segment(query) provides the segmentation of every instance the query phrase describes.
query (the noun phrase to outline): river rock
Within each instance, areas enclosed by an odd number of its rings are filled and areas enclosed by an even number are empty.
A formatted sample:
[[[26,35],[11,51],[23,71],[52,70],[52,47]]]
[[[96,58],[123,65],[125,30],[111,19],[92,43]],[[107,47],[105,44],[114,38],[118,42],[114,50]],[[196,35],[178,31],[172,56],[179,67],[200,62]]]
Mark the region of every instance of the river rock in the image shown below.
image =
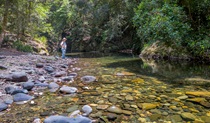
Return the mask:
[[[113,120],[117,119],[117,115],[113,113],[108,113],[107,115],[107,119],[111,121],[115,121]]]
[[[11,78],[12,76],[12,80],[10,81],[17,82],[24,82],[28,81],[28,78],[25,72],[14,72],[13,74],[12,72]]]
[[[179,115],[172,115],[171,118],[172,121],[176,123],[179,122],[183,121],[182,120],[181,116]]]
[[[86,116],[87,116],[92,112],[92,108],[88,105],[84,105],[82,108],[82,111],[85,112],[81,115]]]
[[[178,99],[183,100],[188,98],[188,96],[186,95],[182,95],[184,96],[179,96]]]
[[[204,91],[197,91],[193,92],[186,92],[187,95],[199,96],[203,96],[203,97],[207,96],[210,97],[210,92]]]
[[[204,98],[189,98],[191,99],[187,99],[187,101],[199,103],[202,101],[206,101],[206,99]]]
[[[50,90],[50,92],[53,92],[58,91],[56,90],[60,87],[59,86],[57,83],[53,82],[51,82],[48,87]]]
[[[14,95],[18,93],[22,93],[27,94],[29,92],[25,89],[16,89],[10,94],[13,95]]]
[[[68,111],[66,112],[70,113],[78,109],[80,107],[78,105],[74,105],[72,106],[66,110]]]
[[[40,82],[36,82],[35,85],[37,87],[48,87],[50,85],[48,83],[42,82],[44,83]]]
[[[72,76],[66,76],[61,78],[63,82],[64,81],[73,81],[74,80]]]
[[[29,90],[29,91],[34,87],[34,83],[32,82],[26,82],[22,84],[23,89]]]
[[[78,74],[74,72],[73,73],[69,73],[68,76],[76,77]]]
[[[133,96],[129,95],[126,95],[125,99],[128,101],[133,101],[134,100]]]
[[[210,103],[206,101],[201,101],[200,104],[205,107],[208,108],[210,108]]]
[[[31,100],[35,97],[22,93],[18,93],[14,95],[13,94],[13,98],[14,102],[27,101]]]
[[[96,77],[92,76],[83,76],[82,78],[81,76],[81,81],[85,83],[88,83],[96,81]]]
[[[152,121],[156,121],[161,118],[161,114],[151,114],[153,115],[149,116],[149,119]]]
[[[76,93],[78,89],[74,87],[70,87],[65,85],[63,85],[60,89],[61,92],[69,94]]]
[[[104,110],[108,108],[110,106],[108,105],[98,105],[96,108],[100,110]]]
[[[15,89],[16,91],[16,87],[14,86],[7,86],[9,87],[5,87],[5,90],[6,94],[11,94]]]
[[[60,72],[56,72],[54,76],[57,77],[61,77],[66,75],[67,73],[64,71],[58,71]]]
[[[91,119],[87,118],[88,117],[78,116],[74,118],[71,118],[63,116],[51,116],[47,118],[44,120],[44,123],[92,123]]]
[[[201,118],[205,123],[209,123],[210,119],[210,116],[202,116]]]
[[[8,105],[4,103],[0,103],[0,111],[6,110],[8,107]]]
[[[121,114],[122,113],[122,109],[119,108],[119,107],[112,105],[114,106],[111,106],[107,109],[109,112]]]
[[[38,68],[43,68],[44,64],[42,63],[37,63],[36,66]]]
[[[143,103],[142,102],[141,107],[143,110],[148,110],[156,108],[158,105],[158,104],[147,103]],[[138,106],[139,106],[139,105],[138,104]]]
[[[81,111],[80,113],[80,110],[76,110],[72,112],[69,117],[73,118],[74,117],[78,117],[76,116],[80,115]]]
[[[182,118],[189,121],[194,121],[196,118],[196,116],[191,113],[185,112],[183,113],[181,113]]]
[[[8,68],[5,66],[0,65],[0,70],[6,70]]]
[[[45,68],[44,66],[44,70],[48,72],[49,73],[50,73],[54,72],[54,68],[50,66],[46,66]]]

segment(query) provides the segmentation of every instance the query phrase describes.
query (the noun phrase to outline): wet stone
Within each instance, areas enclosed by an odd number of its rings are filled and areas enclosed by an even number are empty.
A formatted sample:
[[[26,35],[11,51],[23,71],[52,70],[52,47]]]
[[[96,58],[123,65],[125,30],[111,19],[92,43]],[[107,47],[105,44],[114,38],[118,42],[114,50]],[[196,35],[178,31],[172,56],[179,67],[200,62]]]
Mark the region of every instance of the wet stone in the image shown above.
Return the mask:
[[[189,121],[194,121],[196,118],[196,116],[191,113],[185,112],[183,113],[181,113],[182,118]]]
[[[175,123],[183,121],[182,120],[182,119],[180,115],[172,115],[171,117],[171,121]]]
[[[160,120],[161,116],[160,114],[151,114],[153,115],[149,116],[149,119],[152,121],[158,121],[159,118]]]
[[[67,112],[70,113],[78,109],[80,107],[78,105],[74,105],[70,107],[67,109]]]
[[[117,119],[117,115],[113,113],[108,113],[107,115],[107,119],[111,121],[115,121],[113,120]]]
[[[84,105],[82,108],[82,111],[85,112],[81,115],[86,116],[87,116],[91,113],[93,109],[88,105]]]
[[[0,112],[7,109],[8,107],[8,105],[4,103],[0,103]]]
[[[111,97],[107,99],[112,103],[116,103],[118,100],[118,99],[114,97]]]
[[[118,114],[122,113],[122,109],[118,108],[120,107],[114,106],[110,106],[107,110],[110,112],[115,113],[120,113]]]

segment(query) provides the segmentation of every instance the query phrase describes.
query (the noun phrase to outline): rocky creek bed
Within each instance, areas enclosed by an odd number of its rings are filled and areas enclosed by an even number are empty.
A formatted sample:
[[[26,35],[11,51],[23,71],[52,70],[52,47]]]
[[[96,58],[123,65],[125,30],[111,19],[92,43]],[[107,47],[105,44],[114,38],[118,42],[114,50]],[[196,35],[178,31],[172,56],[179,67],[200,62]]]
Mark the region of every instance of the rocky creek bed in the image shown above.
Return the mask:
[[[72,58],[62,59],[52,56],[44,56],[28,54],[10,56],[6,55],[0,55],[0,123],[53,123],[51,122],[59,123],[67,122],[72,123],[154,123],[210,123],[210,91],[206,88],[194,85],[184,86],[184,87],[168,84],[154,77],[136,74],[128,71],[124,68],[107,68],[97,59],[87,59],[83,58],[79,59]]]

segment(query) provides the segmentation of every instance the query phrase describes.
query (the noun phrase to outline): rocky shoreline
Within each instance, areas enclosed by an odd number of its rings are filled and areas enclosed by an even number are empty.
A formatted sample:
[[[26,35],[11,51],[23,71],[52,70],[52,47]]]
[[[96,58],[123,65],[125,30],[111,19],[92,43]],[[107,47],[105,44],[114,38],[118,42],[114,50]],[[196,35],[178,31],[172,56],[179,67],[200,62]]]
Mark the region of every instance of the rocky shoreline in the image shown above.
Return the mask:
[[[12,110],[12,106],[14,103],[17,104],[34,103],[33,99],[35,99],[43,94],[43,89],[49,89],[50,92],[54,92],[58,90],[62,93],[67,94],[72,94],[77,93],[78,89],[74,87],[69,86],[69,83],[72,83],[77,75],[76,71],[81,69],[73,67],[74,64],[77,63],[77,59],[70,59],[72,58],[62,59],[57,57],[51,56],[45,56],[15,52],[7,52],[0,56],[0,87],[0,111],[4,116],[4,112]],[[81,112],[78,112],[71,115],[72,118],[61,116],[52,116],[43,121],[47,123],[62,121],[69,122],[83,122],[88,123],[92,120],[79,114]],[[87,105],[85,105],[83,111],[84,114],[88,115],[92,109]],[[38,123],[41,122],[39,119],[35,119],[34,122]],[[72,67],[72,71],[68,70]]]

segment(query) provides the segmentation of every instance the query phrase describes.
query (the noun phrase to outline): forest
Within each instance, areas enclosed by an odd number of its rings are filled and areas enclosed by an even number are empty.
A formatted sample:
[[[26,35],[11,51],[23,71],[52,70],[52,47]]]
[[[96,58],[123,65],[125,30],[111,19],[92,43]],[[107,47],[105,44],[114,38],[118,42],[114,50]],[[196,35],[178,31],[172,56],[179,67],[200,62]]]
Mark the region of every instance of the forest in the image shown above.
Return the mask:
[[[93,51],[108,52],[125,51],[129,48],[133,53],[138,54],[143,53],[147,55],[157,55],[163,57],[194,57],[206,59],[210,59],[210,0],[124,0],[1,0],[0,3],[0,30],[0,47],[12,47],[25,52],[46,52],[50,54],[58,50],[58,45],[63,36],[67,38],[67,43],[71,48],[68,49],[69,52],[78,51]],[[155,51],[150,49],[158,46],[159,50]]]

